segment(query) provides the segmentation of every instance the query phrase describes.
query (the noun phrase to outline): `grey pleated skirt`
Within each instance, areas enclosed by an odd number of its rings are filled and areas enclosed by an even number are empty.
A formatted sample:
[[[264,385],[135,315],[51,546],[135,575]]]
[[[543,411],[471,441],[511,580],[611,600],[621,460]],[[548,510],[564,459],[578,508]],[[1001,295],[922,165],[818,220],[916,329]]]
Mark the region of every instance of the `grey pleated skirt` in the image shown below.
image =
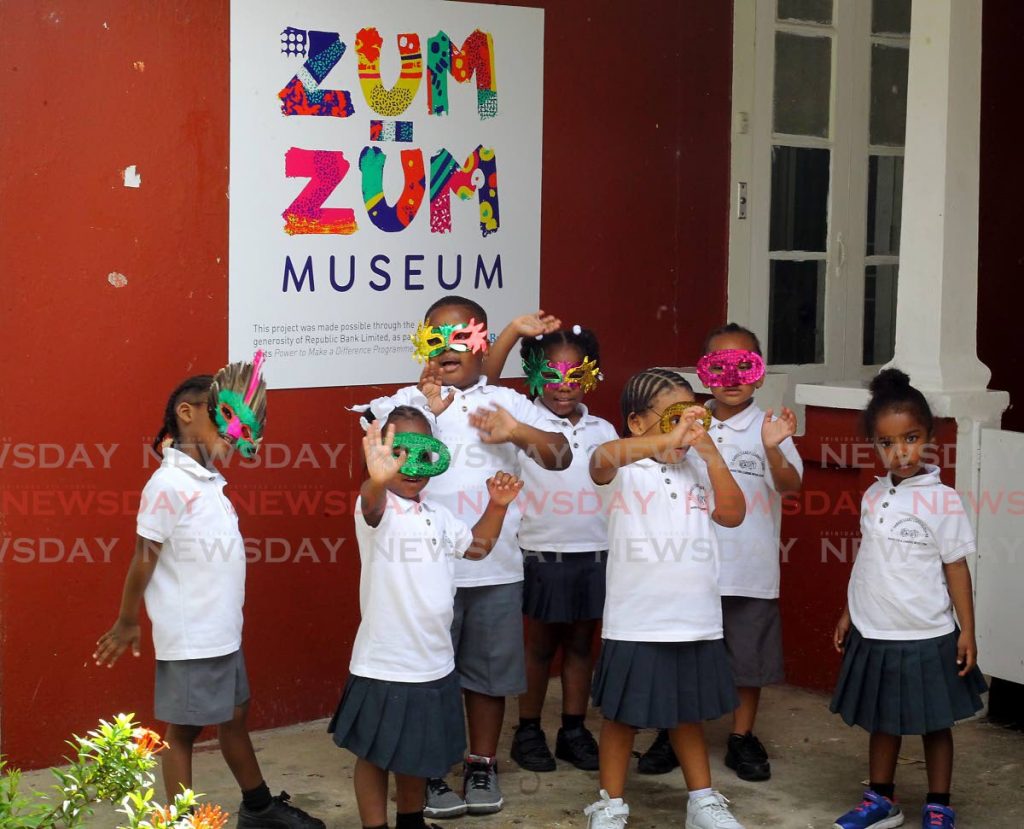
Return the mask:
[[[925,734],[949,728],[956,722],[973,716],[983,705],[979,695],[988,689],[980,670],[976,667],[965,677],[959,677],[956,663],[959,629],[944,636],[922,640],[882,640],[865,638],[852,626],[847,638],[841,670],[830,708],[849,725],[857,725],[868,731],[899,735]]]
[[[523,550],[524,570],[523,613],[530,618],[549,623],[570,623],[578,621],[601,619],[603,615],[606,579],[606,551],[561,553]]]
[[[444,678],[424,683],[399,683],[350,675],[337,710],[328,727],[336,744],[379,768],[414,777],[444,777],[454,764],[462,760],[466,747],[466,738],[458,673],[453,672]]]
[[[739,702],[723,640],[655,643],[612,640],[605,639],[596,665],[592,689],[592,701],[608,719],[640,728],[672,728],[681,724],[716,719],[734,710]]]

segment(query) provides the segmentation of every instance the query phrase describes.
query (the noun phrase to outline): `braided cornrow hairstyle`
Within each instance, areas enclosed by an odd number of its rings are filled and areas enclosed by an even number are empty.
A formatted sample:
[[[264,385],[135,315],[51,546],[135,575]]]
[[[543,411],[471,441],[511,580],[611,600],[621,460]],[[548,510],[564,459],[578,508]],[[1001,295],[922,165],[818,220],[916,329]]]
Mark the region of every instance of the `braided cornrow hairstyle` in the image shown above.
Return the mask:
[[[199,375],[188,378],[184,381],[170,394],[165,409],[162,427],[153,443],[154,450],[160,452],[160,446],[166,437],[171,436],[176,443],[180,436],[178,428],[176,409],[181,402],[190,402],[195,403],[208,402],[210,389],[213,379],[213,375]]]
[[[524,337],[521,342],[520,349],[520,359],[524,362],[535,353],[540,352],[547,358],[547,348],[552,345],[570,345],[579,349],[583,358],[593,360],[600,369],[600,346],[596,335],[592,330],[575,326],[570,329],[562,329],[537,337]],[[531,392],[529,396],[533,399],[537,396]]]
[[[630,437],[629,420],[631,414],[639,414],[650,408],[652,402],[661,392],[674,388],[681,388],[693,392],[692,386],[686,379],[676,372],[669,369],[651,368],[632,376],[627,382],[621,394],[620,403],[623,424],[621,434],[625,437]]]

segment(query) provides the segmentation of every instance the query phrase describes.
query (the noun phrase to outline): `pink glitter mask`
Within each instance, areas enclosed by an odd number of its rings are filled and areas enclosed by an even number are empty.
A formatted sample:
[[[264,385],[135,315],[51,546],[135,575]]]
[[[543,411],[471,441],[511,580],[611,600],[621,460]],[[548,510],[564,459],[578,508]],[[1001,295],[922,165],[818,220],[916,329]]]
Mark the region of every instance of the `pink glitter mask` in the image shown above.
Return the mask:
[[[761,356],[753,351],[731,349],[712,352],[701,357],[697,365],[697,373],[704,385],[709,388],[722,387],[732,387],[742,385],[753,385],[765,375],[765,365]]]

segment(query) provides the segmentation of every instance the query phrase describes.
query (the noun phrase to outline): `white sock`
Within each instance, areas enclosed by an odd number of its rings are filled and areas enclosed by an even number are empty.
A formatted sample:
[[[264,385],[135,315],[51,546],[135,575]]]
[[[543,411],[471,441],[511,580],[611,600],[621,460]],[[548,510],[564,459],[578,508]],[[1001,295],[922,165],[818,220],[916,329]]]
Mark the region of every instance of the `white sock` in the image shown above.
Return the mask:
[[[697,790],[691,790],[689,793],[689,801],[694,802],[711,794],[712,794],[713,790],[711,787]]]

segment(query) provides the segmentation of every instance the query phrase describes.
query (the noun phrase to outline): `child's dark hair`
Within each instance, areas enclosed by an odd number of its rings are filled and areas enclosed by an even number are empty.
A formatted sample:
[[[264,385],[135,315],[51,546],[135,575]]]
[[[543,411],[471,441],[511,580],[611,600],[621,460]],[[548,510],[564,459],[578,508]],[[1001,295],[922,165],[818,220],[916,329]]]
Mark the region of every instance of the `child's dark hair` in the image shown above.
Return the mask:
[[[711,331],[706,337],[703,344],[701,354],[707,354],[712,340],[720,335],[735,334],[739,334],[744,335],[750,338],[754,347],[752,350],[760,356],[763,356],[761,345],[759,339],[755,333],[749,329],[734,322],[730,322]]]
[[[427,428],[428,433],[432,433],[431,425],[429,420],[421,409],[406,405],[401,405],[395,407],[389,414],[382,426],[382,431],[386,431],[388,427],[393,421],[404,420],[420,420]]]
[[[934,418],[928,402],[920,391],[911,385],[909,376],[895,367],[881,370],[872,380],[869,387],[872,396],[863,414],[865,433],[872,438],[876,435],[876,425],[878,417],[887,412],[904,412],[910,414],[925,428],[929,435],[932,435]]]
[[[434,302],[427,310],[424,315],[424,320],[429,319],[433,312],[439,308],[452,306],[465,308],[469,310],[474,320],[478,323],[483,322],[486,326],[487,320],[487,315],[483,307],[473,300],[457,295],[447,295]]]
[[[545,355],[549,345],[568,345],[576,347],[580,350],[582,357],[592,360],[600,367],[600,361],[599,344],[595,333],[589,329],[575,326],[571,329],[562,329],[546,334],[539,338],[533,337],[524,337],[521,342],[520,351],[521,358],[524,362],[532,355],[538,351]]]
[[[158,451],[161,444],[167,436],[171,436],[176,443],[179,438],[176,409],[183,402],[188,402],[196,404],[203,402],[209,403],[209,393],[213,379],[213,375],[198,375],[189,378],[182,382],[170,395],[166,404],[162,426],[153,444],[153,448]]]
[[[652,402],[661,392],[674,388],[680,388],[693,392],[693,388],[683,376],[672,370],[660,368],[651,368],[632,376],[627,382],[621,394],[620,403],[623,425],[621,434],[625,437],[630,436],[629,425],[629,416],[634,413],[638,414],[650,408]]]

